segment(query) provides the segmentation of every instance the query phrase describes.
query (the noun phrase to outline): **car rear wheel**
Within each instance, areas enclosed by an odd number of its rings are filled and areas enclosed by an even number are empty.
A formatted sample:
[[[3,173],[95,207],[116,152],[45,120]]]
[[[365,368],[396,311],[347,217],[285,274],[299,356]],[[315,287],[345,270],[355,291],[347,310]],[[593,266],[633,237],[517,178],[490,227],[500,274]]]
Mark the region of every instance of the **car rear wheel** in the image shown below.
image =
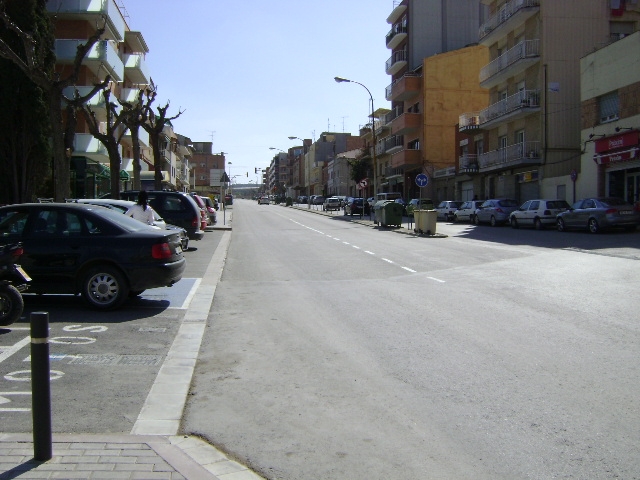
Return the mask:
[[[92,307],[101,310],[108,310],[117,308],[128,298],[129,292],[129,288],[124,277],[120,271],[111,266],[105,265],[91,268],[85,275],[82,287],[82,295],[84,300]]]
[[[0,326],[9,326],[19,319],[23,312],[24,306],[24,302],[21,293],[12,285],[4,285],[0,290]]]
[[[511,217],[510,222],[511,227],[515,229],[519,228],[518,222],[516,218],[515,217]]]
[[[590,218],[588,224],[588,228],[591,233],[598,233],[600,230],[599,224],[595,218]]]

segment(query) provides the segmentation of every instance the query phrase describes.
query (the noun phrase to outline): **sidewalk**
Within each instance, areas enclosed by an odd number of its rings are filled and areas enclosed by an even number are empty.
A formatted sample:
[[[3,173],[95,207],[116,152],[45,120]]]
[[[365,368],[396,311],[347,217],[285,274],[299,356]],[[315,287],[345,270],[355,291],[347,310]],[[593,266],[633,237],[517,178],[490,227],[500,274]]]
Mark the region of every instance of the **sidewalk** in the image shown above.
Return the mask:
[[[188,390],[201,339],[196,332],[203,330],[226,254],[227,239],[213,255],[201,288],[197,290],[177,335],[131,434],[52,434],[52,458],[47,461],[35,461],[33,433],[0,433],[0,480],[17,479],[117,479],[258,480],[262,478],[244,466],[228,458],[224,453],[197,437],[177,434],[186,396],[173,393]],[[220,215],[216,224],[207,230],[231,230],[232,209],[228,209],[225,216]]]

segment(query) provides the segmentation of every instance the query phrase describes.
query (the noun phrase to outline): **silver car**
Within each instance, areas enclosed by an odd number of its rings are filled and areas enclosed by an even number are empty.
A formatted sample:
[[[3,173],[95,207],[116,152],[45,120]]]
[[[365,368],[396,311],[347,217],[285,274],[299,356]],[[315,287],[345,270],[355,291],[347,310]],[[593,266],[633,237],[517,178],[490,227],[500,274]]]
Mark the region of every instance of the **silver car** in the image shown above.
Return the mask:
[[[522,226],[533,227],[538,230],[542,229],[546,226],[552,226],[556,224],[556,216],[560,213],[572,207],[564,200],[538,199],[529,200],[524,203],[516,210],[511,213],[510,218],[510,223],[513,229]]]
[[[509,219],[510,214],[517,209],[519,204],[514,199],[504,198],[499,199],[489,199],[484,202],[476,212],[474,218],[476,226],[482,223],[488,223],[493,226],[506,223]]]
[[[633,205],[620,198],[610,197],[596,197],[583,199],[577,202],[568,210],[557,215],[556,222],[558,231],[565,231],[569,229],[586,229],[592,233],[597,233],[606,228],[620,227],[630,231],[634,231],[640,223],[640,211],[636,210]]]
[[[462,204],[454,213],[454,222],[467,221],[474,223],[476,210],[484,203],[484,200],[470,200],[462,203]]]

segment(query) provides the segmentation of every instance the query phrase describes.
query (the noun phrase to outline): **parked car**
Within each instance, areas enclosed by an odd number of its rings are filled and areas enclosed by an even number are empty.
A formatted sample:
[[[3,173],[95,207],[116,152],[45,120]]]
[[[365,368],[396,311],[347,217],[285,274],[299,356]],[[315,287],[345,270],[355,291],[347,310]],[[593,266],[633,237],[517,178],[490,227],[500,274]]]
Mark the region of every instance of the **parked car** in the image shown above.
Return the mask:
[[[306,196],[299,196],[298,199],[298,203],[301,204],[307,204],[308,202],[308,197]]]
[[[233,195],[231,194],[226,194],[224,198],[224,206],[233,205]]]
[[[453,222],[468,221],[474,224],[475,218],[475,213],[478,208],[484,203],[484,200],[470,200],[462,203],[458,209],[454,213]]]
[[[270,200],[268,195],[262,195],[258,200],[258,204],[261,205],[266,205],[270,204]]]
[[[519,204],[516,200],[505,198],[500,199],[489,199],[482,203],[482,204],[474,214],[474,222],[477,226],[481,223],[488,223],[492,226],[494,226],[508,222],[511,212],[517,209]]]
[[[104,199],[72,199],[67,202],[91,204],[113,209],[122,213],[125,214],[136,202],[126,200]],[[154,226],[162,229],[166,229],[172,231],[177,231],[180,235],[183,252],[188,250],[189,238],[187,232],[184,228],[169,224],[150,206],[148,207],[152,209],[154,217]]]
[[[592,233],[597,233],[604,229],[615,228],[619,227],[629,231],[634,231],[640,223],[640,211],[631,204],[620,198],[610,197],[595,197],[582,199],[573,204],[569,209],[557,215],[556,222],[558,231],[565,231],[571,229],[586,229]]]
[[[410,200],[406,207],[406,212],[409,217],[414,217],[414,210],[434,210],[434,205],[432,199],[422,198],[415,198]]]
[[[202,198],[196,193],[192,192],[192,193],[188,194],[194,199],[200,210],[201,220],[201,230],[205,230],[210,223],[210,219],[207,211],[206,206]]]
[[[558,214],[570,208],[570,205],[564,200],[538,199],[526,201],[516,210],[511,213],[509,219],[512,228],[519,228],[520,226],[533,227],[538,230],[542,229],[546,226],[552,226],[556,224],[556,218]]]
[[[321,205],[324,203],[325,197],[321,195],[316,195],[312,196],[312,204],[315,205]]]
[[[323,204],[323,211],[335,210],[339,210],[341,207],[341,202],[339,198],[335,197],[328,197],[330,198],[326,198]]]
[[[190,240],[199,240],[203,238],[204,232],[201,226],[201,220],[202,216],[201,211],[196,202],[191,196],[183,192],[171,191],[158,191],[152,190],[147,192],[149,203],[159,215],[169,223],[184,228],[187,232]],[[138,191],[134,190],[120,192],[120,198],[135,201],[137,200]]]
[[[186,265],[178,232],[155,228],[112,209],[96,205],[77,203],[30,203],[0,207],[0,245],[22,241],[24,252],[19,261],[32,278],[27,292],[41,294],[81,294],[86,303],[99,310],[109,310],[119,307],[129,296],[137,296],[147,289],[172,285],[180,280]]]
[[[440,220],[453,221],[454,217],[455,211],[461,206],[462,202],[454,201],[443,201],[438,204],[435,210],[437,211],[437,219]]]
[[[344,215],[348,215],[352,216],[355,214],[359,215],[363,213],[363,200],[361,197],[357,198],[353,197],[348,197],[344,207]]]
[[[214,202],[210,197],[206,196],[201,196],[201,197],[205,204],[206,209],[210,219],[210,224],[213,225],[217,223],[217,214],[218,206],[217,202]]]

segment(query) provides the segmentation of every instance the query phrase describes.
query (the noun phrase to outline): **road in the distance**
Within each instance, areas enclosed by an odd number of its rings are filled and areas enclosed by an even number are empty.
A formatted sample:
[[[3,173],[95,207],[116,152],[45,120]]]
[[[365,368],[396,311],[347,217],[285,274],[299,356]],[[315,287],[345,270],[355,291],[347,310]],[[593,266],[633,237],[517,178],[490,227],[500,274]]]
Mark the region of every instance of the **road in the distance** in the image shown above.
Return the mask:
[[[234,206],[234,228],[225,269],[216,293],[183,425],[185,433],[199,433],[266,476],[281,479],[360,479],[453,478],[460,479],[637,478],[640,474],[639,358],[638,289],[637,233],[592,238],[587,234],[569,234],[438,224],[439,231],[449,233],[449,238],[427,239],[369,228],[337,217],[330,218],[278,206],[239,200]],[[602,241],[603,250],[588,247]]]

